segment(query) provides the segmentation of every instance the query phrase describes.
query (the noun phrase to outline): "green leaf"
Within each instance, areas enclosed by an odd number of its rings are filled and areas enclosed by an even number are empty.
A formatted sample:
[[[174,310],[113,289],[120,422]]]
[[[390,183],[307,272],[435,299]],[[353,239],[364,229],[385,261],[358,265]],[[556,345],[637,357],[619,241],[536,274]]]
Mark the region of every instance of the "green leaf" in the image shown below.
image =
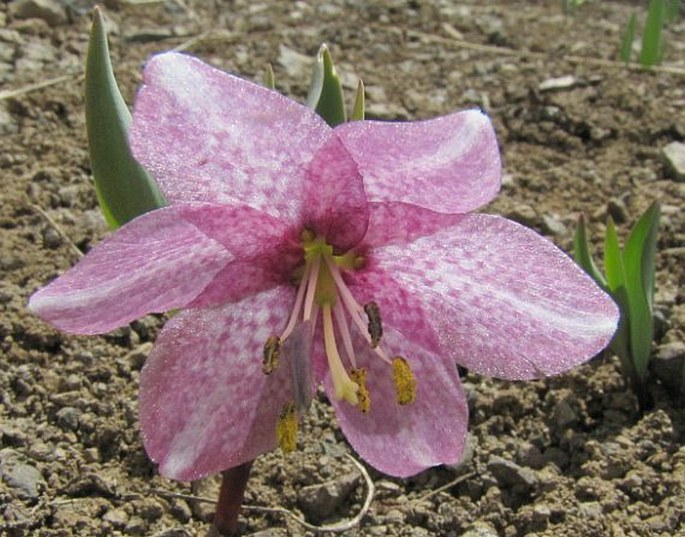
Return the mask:
[[[584,216],[582,214],[579,219],[578,225],[573,243],[573,250],[575,261],[600,285],[606,288],[607,284],[606,280],[599,270],[595,263],[589,248]]]
[[[264,77],[264,86],[270,89],[275,90],[275,77],[271,63],[268,63],[266,71]]]
[[[361,77],[358,82],[354,105],[350,119],[351,121],[360,120],[364,120],[365,116],[365,104],[364,85]]]
[[[311,85],[307,100],[307,105],[315,110],[331,127],[346,122],[346,117],[341,82],[334,66],[332,58],[326,45],[322,44],[318,52],[314,66]]]
[[[656,246],[660,215],[660,203],[655,200],[636,223],[629,236],[624,249],[624,263],[626,278],[629,282],[636,282],[644,291],[651,309],[653,302]]]
[[[625,273],[625,285],[628,297],[630,328],[630,347],[638,377],[642,379],[646,373],[647,367],[651,354],[651,347],[653,336],[653,305],[656,241],[660,214],[660,206],[658,202],[654,202],[638,221],[631,232],[624,250],[623,261]]]
[[[649,5],[647,17],[643,33],[641,53],[640,54],[640,64],[647,67],[657,64],[661,61],[663,50],[661,36],[661,32],[663,27],[665,11],[664,0],[651,0]]]
[[[635,38],[637,21],[636,14],[632,14],[621,38],[619,56],[621,61],[628,63],[630,62],[632,54],[632,46]]]
[[[671,24],[676,22],[679,16],[680,12],[680,6],[681,0],[665,0],[664,13],[664,24]]]
[[[604,250],[604,264],[608,289],[614,294],[619,288],[624,286],[625,279],[622,254],[619,244],[617,234],[613,220],[610,216],[606,226]]]
[[[136,162],[131,153],[127,136],[131,115],[120,93],[115,80],[109,56],[106,33],[100,9],[94,8],[94,17],[86,61],[85,94],[86,121],[91,164],[98,200],[104,216],[110,228],[115,229],[143,213],[165,206],[165,200],[156,183],[140,164]]]
[[[611,294],[619,308],[620,316],[618,327],[610,345],[611,350],[619,357],[623,371],[626,375],[630,377],[635,384],[639,384],[642,381],[638,377],[630,345],[630,330],[629,307],[628,296],[625,287],[619,287],[616,291]]]

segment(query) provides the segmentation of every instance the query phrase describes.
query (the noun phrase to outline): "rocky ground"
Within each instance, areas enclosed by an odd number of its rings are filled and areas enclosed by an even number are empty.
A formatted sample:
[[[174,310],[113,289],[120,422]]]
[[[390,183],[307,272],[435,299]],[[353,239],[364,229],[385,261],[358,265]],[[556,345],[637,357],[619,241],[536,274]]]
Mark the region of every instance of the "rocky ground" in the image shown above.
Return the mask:
[[[424,119],[467,107],[481,106],[494,118],[506,168],[502,193],[486,210],[522,221],[569,250],[578,215],[587,215],[595,247],[599,247],[607,213],[616,218],[622,236],[655,198],[662,201],[663,215],[657,255],[657,338],[653,352],[672,370],[665,380],[678,379],[685,356],[684,237],[685,179],[664,156],[664,147],[685,140],[685,25],[682,20],[668,29],[665,68],[648,72],[615,64],[621,29],[642,2],[587,1],[574,13],[564,13],[560,1],[408,1],[364,2],[337,0],[306,2],[104,0],[115,68],[127,100],[133,97],[144,59],[153,53],[179,46],[218,66],[260,81],[268,62],[272,62],[279,90],[301,100],[306,94],[311,60],[321,42],[329,43],[349,91],[361,74],[366,84],[369,116],[385,119]],[[76,338],[56,332],[25,311],[28,295],[66,269],[107,232],[94,200],[85,136],[82,73],[90,21],[90,1],[19,0],[0,4],[0,169],[2,180],[0,282],[0,536],[129,536],[183,537],[206,534],[213,507],[193,497],[216,498],[217,482],[213,478],[192,486],[161,479],[142,449],[137,420],[137,387],[140,368],[164,319],[151,316],[103,337]],[[680,399],[654,376],[649,381],[650,406],[642,413],[613,356],[605,355],[565,375],[535,382],[508,383],[466,374],[471,410],[471,451],[461,466],[435,468],[408,480],[391,479],[369,470],[375,490],[368,513],[343,535],[396,536],[685,536],[685,419]],[[314,534],[278,506],[314,524],[338,524],[358,514],[369,488],[348,455],[353,453],[336,427],[330,406],[321,396],[305,422],[299,450],[287,457],[275,452],[257,460],[248,489],[242,525],[245,534],[274,536]]]

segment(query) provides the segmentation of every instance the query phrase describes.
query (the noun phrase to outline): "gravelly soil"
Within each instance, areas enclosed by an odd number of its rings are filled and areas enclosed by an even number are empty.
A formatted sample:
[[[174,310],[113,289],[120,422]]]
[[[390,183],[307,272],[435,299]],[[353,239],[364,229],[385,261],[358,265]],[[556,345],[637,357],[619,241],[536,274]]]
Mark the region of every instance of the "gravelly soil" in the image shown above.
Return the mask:
[[[266,64],[272,61],[279,90],[296,98],[304,98],[312,58],[321,42],[329,42],[348,90],[365,77],[369,115],[385,119],[424,119],[466,107],[481,106],[493,117],[504,155],[505,179],[502,195],[486,210],[522,221],[568,249],[578,214],[586,213],[597,246],[608,212],[619,222],[622,235],[654,198],[662,201],[664,214],[658,248],[656,354],[675,356],[668,364],[683,366],[685,320],[683,285],[685,184],[673,180],[660,152],[667,143],[685,140],[685,23],[669,28],[666,62],[675,72],[646,72],[597,62],[616,58],[619,32],[638,2],[588,2],[573,15],[562,13],[559,1],[513,2],[273,2],[142,2],[106,1],[115,69],[129,100],[140,80],[140,64],[152,53],[181,45],[217,66],[260,80]],[[0,320],[0,536],[190,536],[206,534],[213,506],[168,494],[216,496],[217,482],[211,478],[193,486],[161,479],[144,453],[137,428],[138,374],[163,319],[151,316],[103,337],[77,338],[55,332],[25,311],[27,296],[70,266],[85,251],[106,234],[92,187],[84,130],[82,67],[89,28],[88,2],[54,2],[60,9],[28,18],[14,2],[0,4],[0,169],[2,174]],[[376,491],[369,513],[345,535],[664,536],[685,535],[685,421],[680,401],[653,377],[648,385],[651,407],[641,412],[613,357],[605,355],[563,376],[529,383],[508,383],[466,374],[471,410],[472,450],[464,463],[456,468],[434,468],[406,481],[370,472]],[[248,489],[243,524],[244,534],[301,535],[313,533],[283,514],[258,509],[282,506],[315,523],[331,524],[355,515],[365,498],[364,482],[345,455],[352,452],[337,428],[329,404],[321,396],[305,422],[299,450],[289,456],[272,453],[257,460]],[[565,87],[546,91],[542,82],[563,76],[574,77]],[[42,90],[5,93],[59,77]]]

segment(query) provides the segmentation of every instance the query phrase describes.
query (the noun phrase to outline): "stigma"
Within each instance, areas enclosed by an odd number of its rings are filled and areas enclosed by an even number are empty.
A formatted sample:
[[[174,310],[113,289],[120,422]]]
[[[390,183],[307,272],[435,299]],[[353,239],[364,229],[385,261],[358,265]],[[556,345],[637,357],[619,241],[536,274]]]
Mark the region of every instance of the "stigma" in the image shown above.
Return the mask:
[[[373,368],[372,375],[384,370],[395,386],[397,404],[406,405],[414,402],[416,395],[416,381],[408,361],[398,356],[391,358],[383,347],[383,328],[380,308],[375,301],[360,305],[345,282],[344,273],[358,270],[364,267],[364,257],[352,251],[339,255],[334,254],[333,247],[310,230],[304,230],[300,236],[304,263],[292,275],[298,288],[291,314],[282,334],[270,336],[264,346],[262,370],[267,376],[277,369],[282,362],[289,362],[294,400],[285,403],[276,423],[277,443],[285,453],[295,449],[298,416],[306,412],[311,402],[312,394],[311,356],[312,342],[319,319],[332,388],[332,397],[355,407],[364,415],[370,411],[373,397],[367,385],[368,369],[358,366],[352,332],[360,333],[371,352],[365,354],[381,361],[387,368]]]

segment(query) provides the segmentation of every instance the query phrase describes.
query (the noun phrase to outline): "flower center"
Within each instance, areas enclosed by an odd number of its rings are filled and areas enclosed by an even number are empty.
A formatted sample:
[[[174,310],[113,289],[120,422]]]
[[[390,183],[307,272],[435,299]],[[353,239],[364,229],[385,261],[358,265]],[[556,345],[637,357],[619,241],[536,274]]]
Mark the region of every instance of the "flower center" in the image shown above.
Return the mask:
[[[371,408],[371,396],[366,386],[367,370],[358,366],[350,330],[350,323],[363,335],[374,355],[388,366],[388,374],[396,386],[397,404],[404,405],[414,402],[416,391],[416,381],[407,360],[399,356],[391,359],[383,349],[382,340],[383,332],[380,309],[373,300],[362,307],[354,298],[343,277],[343,272],[358,270],[365,264],[363,257],[351,251],[341,255],[334,255],[332,246],[309,230],[304,230],[301,235],[304,263],[294,275],[299,282],[293,310],[282,334],[268,339],[264,347],[263,372],[270,375],[279,365],[281,356],[290,363],[294,402],[288,402],[284,405],[276,426],[278,444],[285,451],[292,451],[296,446],[297,414],[305,413],[311,403],[312,393],[311,368],[311,345],[320,311],[325,350],[335,398],[357,407],[364,414]]]

